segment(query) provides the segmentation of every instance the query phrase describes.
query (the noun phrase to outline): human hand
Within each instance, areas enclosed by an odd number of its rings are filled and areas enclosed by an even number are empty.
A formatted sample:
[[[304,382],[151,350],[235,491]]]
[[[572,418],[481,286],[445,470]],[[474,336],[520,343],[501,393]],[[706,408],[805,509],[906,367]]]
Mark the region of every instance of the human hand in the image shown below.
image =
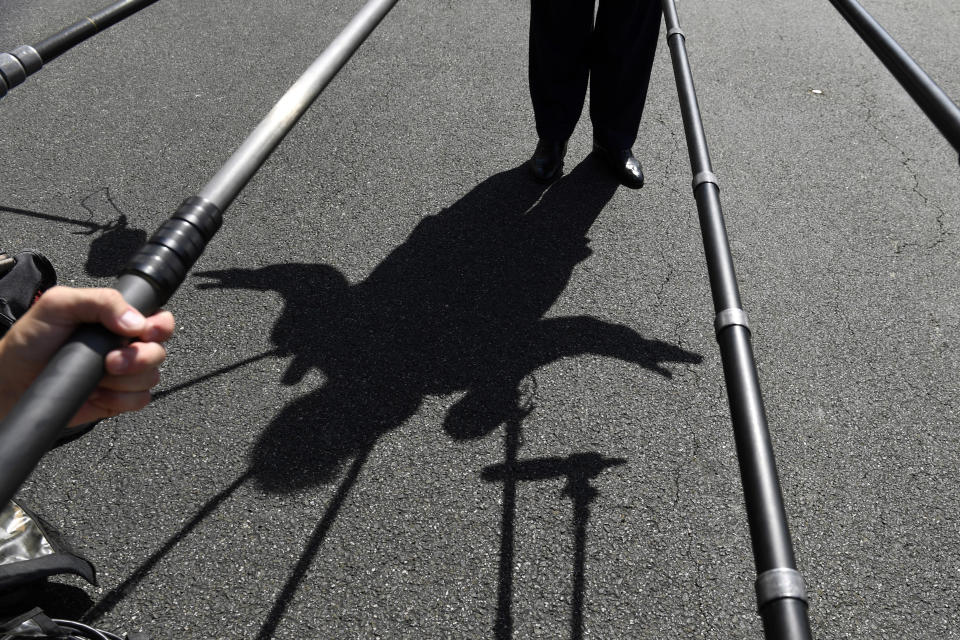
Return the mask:
[[[64,287],[54,287],[44,293],[40,298],[10,329],[0,342],[0,420],[11,409],[57,351],[81,323],[100,323],[115,334],[136,339],[127,346],[109,352],[105,358],[106,375],[68,425],[73,426],[145,407],[150,399],[149,389],[159,381],[159,367],[167,354],[161,343],[173,335],[174,321],[172,314],[163,310],[147,318],[134,309],[113,289],[80,289]]]

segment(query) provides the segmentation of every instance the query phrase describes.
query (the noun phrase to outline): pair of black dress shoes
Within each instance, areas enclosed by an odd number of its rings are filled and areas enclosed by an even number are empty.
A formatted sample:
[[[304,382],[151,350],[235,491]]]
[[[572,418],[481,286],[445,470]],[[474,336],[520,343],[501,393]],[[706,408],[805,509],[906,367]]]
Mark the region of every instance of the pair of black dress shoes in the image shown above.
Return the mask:
[[[641,188],[645,182],[641,164],[634,156],[631,149],[621,150],[609,149],[594,141],[593,152],[605,162],[623,186],[635,189]],[[553,142],[540,139],[532,157],[529,162],[529,167],[535,179],[542,182],[550,182],[560,177],[562,173],[563,161],[567,148],[567,141]]]

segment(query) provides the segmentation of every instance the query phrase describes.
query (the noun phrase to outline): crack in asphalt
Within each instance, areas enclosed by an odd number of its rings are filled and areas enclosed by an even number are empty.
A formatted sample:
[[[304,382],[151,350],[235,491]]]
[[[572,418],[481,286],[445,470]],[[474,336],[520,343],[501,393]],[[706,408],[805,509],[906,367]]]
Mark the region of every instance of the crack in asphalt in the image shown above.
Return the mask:
[[[953,236],[952,232],[946,230],[943,219],[946,213],[943,207],[931,201],[929,197],[920,189],[920,173],[910,164],[915,161],[906,151],[888,139],[885,133],[877,122],[872,109],[867,105],[865,121],[876,133],[878,138],[901,155],[901,164],[913,179],[912,192],[918,196],[926,207],[931,207],[938,212],[934,219],[937,226],[937,232],[935,240],[923,248],[927,250],[932,250],[946,240],[948,236]],[[894,254],[902,256],[905,249],[924,246],[919,242],[898,242]]]

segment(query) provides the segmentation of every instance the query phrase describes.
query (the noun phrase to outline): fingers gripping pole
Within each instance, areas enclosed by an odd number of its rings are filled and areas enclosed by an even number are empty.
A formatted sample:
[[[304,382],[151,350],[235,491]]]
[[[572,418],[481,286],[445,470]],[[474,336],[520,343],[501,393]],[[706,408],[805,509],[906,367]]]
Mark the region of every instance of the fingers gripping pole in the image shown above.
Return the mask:
[[[742,307],[720,203],[718,181],[712,169],[685,45],[685,36],[679,25],[674,0],[662,0],[669,46],[675,74],[693,178],[693,192],[696,200],[715,312],[715,330],[721,353],[756,568],[758,575],[756,586],[759,610],[767,640],[810,640],[810,633],[805,590],[802,577],[797,571],[750,341],[749,323]]]
[[[128,263],[115,286],[128,302],[144,314],[152,314],[173,295],[222,223],[222,213],[324,88],[398,0],[369,0],[343,31],[297,81],[209,183],[195,196],[187,199]],[[122,344],[122,339],[97,326],[87,326],[79,329],[59,351],[0,425],[0,504],[6,504],[102,378],[104,370],[103,359],[108,352]]]

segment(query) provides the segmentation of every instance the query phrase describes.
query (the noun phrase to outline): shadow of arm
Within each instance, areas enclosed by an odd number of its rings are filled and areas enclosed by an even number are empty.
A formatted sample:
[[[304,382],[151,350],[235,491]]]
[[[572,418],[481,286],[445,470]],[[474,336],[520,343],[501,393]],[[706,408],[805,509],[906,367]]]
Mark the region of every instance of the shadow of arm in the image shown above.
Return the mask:
[[[544,356],[541,365],[561,358],[587,354],[600,355],[638,364],[667,378],[672,377],[672,372],[662,364],[669,363],[699,364],[703,356],[660,340],[646,339],[630,327],[605,322],[590,316],[578,316],[547,319],[540,323],[539,354]]]

